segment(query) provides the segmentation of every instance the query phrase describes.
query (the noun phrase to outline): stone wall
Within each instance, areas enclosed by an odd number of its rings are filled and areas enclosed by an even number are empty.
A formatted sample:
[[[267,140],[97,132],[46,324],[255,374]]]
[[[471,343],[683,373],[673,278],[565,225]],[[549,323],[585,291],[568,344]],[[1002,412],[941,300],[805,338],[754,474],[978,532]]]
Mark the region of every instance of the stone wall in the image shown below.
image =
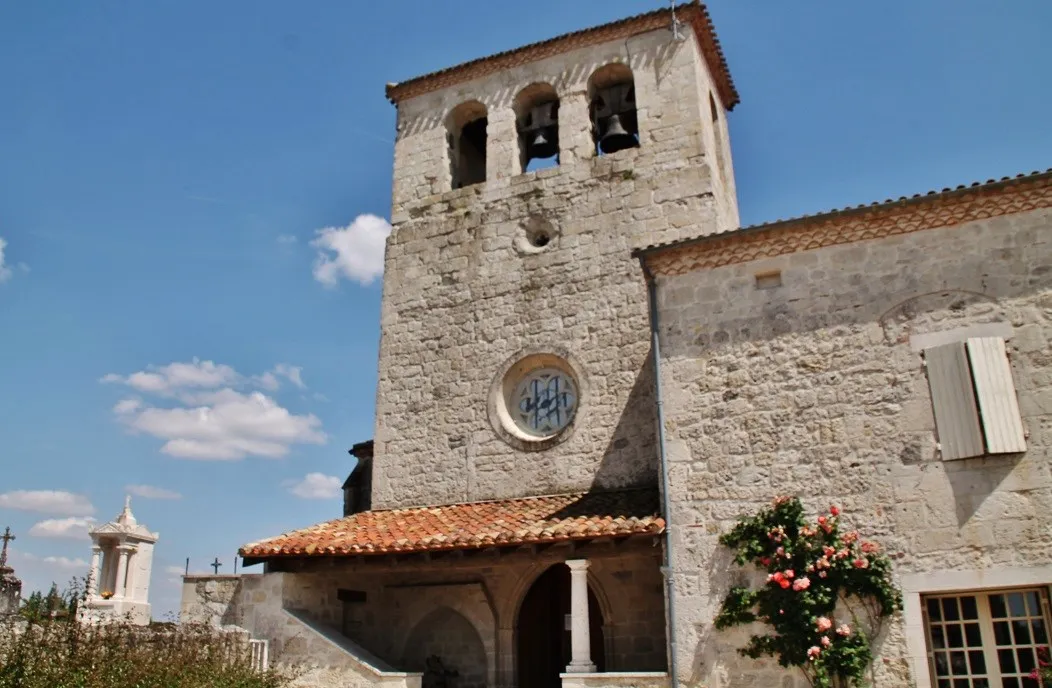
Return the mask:
[[[798,494],[813,512],[835,502],[845,510],[847,520],[890,551],[899,581],[909,580],[906,615],[889,627],[875,668],[876,686],[928,685],[919,597],[933,578],[968,580],[981,587],[995,580],[1052,584],[1052,353],[1052,211],[1043,209],[948,227],[796,253],[659,278],[661,364],[670,468],[680,678],[715,685],[788,685],[774,664],[746,661],[735,654],[745,634],[715,632],[711,623],[726,591],[738,576],[717,539],[737,518],[780,494]],[[942,336],[961,328],[1007,334],[1020,410],[1028,436],[1028,452],[944,462],[938,455],[929,390],[919,348],[926,336]],[[757,289],[756,275],[780,270],[781,286]]]
[[[666,30],[578,50],[399,103],[391,235],[387,242],[382,313],[373,490],[374,508],[444,503],[654,483],[656,479],[653,384],[650,366],[646,291],[630,252],[635,247],[738,226],[728,146],[722,146],[722,169],[711,154],[718,136],[726,144],[726,121],[721,107],[714,125],[707,93],[715,89],[694,41],[672,42]],[[527,453],[500,439],[489,418],[490,391],[500,368],[528,352],[562,351],[579,363],[582,392],[577,421],[563,442],[543,452]],[[596,69],[613,62],[626,62],[633,70],[642,146],[596,158],[588,118],[588,79]],[[560,98],[560,166],[520,174],[512,100],[521,89],[534,82],[551,83]],[[458,103],[478,99],[488,111],[488,181],[451,192],[445,118]],[[552,238],[543,248],[528,245],[526,234],[541,226]]]
[[[181,623],[204,623],[217,626],[239,625],[241,606],[244,601],[242,595],[245,576],[237,575],[195,575],[184,575],[179,618]]]

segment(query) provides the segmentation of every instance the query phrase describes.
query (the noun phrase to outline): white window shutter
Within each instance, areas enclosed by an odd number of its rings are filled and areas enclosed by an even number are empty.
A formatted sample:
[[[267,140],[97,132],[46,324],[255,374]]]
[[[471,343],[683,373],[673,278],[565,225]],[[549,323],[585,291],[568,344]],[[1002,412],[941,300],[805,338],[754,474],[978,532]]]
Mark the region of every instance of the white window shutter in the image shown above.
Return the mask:
[[[1011,370],[1004,340],[999,337],[968,338],[965,343],[970,361],[975,391],[988,453],[1016,453],[1026,451],[1026,443]]]
[[[983,439],[973,389],[968,359],[964,342],[956,342],[930,348],[924,351],[928,379],[942,458],[948,460],[980,456],[984,453]]]

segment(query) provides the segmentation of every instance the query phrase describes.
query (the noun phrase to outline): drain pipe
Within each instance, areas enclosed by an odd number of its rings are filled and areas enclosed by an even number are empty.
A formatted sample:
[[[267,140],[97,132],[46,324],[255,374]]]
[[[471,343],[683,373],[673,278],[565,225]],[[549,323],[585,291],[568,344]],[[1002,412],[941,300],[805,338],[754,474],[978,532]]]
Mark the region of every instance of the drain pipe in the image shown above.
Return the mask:
[[[670,679],[670,688],[678,688],[675,601],[672,548],[672,532],[670,496],[670,481],[667,458],[660,361],[659,322],[658,315],[656,281],[646,262],[645,255],[638,255],[647,286],[652,354],[654,363],[660,469],[662,480],[662,516],[665,522],[665,532],[664,565],[661,569],[665,579],[666,607],[667,611],[666,634],[669,646],[668,659],[668,671]]]

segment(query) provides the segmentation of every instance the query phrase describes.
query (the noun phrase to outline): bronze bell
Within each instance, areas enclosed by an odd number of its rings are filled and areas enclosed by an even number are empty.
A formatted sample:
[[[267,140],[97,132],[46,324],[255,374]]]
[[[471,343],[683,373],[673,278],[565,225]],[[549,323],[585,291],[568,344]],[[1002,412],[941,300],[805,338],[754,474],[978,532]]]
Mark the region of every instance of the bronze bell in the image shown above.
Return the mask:
[[[520,123],[519,128],[524,138],[526,162],[533,159],[542,159],[551,157],[558,154],[559,150],[558,131],[558,101],[553,101],[536,106],[529,111],[526,116]]]
[[[621,122],[621,118],[619,114],[613,114],[604,120],[602,123],[604,130],[599,142],[600,148],[604,154],[614,153],[629,148],[634,147],[638,145],[636,138],[623,127]]]
[[[634,89],[630,83],[623,83],[598,91],[592,103],[592,108],[599,148],[604,155],[640,145],[636,137],[638,130]]]

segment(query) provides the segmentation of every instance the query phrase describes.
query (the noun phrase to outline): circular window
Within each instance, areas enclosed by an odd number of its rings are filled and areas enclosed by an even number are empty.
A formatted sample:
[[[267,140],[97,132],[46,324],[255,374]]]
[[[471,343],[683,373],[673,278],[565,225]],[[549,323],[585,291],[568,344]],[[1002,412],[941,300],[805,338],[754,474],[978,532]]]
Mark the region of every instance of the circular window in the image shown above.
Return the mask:
[[[559,369],[551,368],[542,368],[529,373],[519,382],[514,391],[512,413],[513,419],[519,429],[531,436],[546,437],[563,430],[571,421],[576,411],[578,398],[576,386],[571,377]]]
[[[586,395],[585,383],[566,353],[523,352],[505,362],[495,378],[491,389],[489,403],[490,420],[498,435],[515,447],[525,450],[538,450],[547,448],[567,438],[579,417],[582,400]]]

